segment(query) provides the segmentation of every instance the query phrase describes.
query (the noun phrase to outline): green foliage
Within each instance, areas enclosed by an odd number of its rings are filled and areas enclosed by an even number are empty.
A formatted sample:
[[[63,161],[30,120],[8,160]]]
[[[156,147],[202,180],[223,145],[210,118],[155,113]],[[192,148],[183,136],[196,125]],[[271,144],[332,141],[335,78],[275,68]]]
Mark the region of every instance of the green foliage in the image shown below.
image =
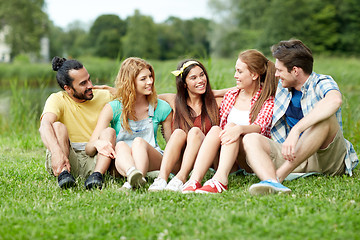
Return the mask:
[[[214,52],[221,56],[231,56],[232,51],[236,51],[246,48],[257,48],[265,53],[270,54],[269,47],[281,40],[286,40],[292,38],[297,38],[303,41],[316,53],[331,53],[335,52],[343,54],[347,53],[359,55],[359,38],[355,37],[356,33],[360,26],[360,12],[357,0],[336,1],[328,0],[291,0],[287,1],[277,0],[273,0],[247,1],[243,0],[237,1],[233,0],[229,2],[224,0],[211,0],[210,5],[214,11],[220,10],[223,12],[222,16],[230,16],[231,20],[227,17],[223,17],[221,24],[218,24],[213,32],[214,38],[217,44],[213,44]],[[222,41],[217,40],[219,33],[223,32],[220,38]],[[231,47],[238,47],[230,51],[229,42]],[[225,23],[228,29],[217,29],[224,27]],[[246,47],[240,47],[244,41]]]
[[[30,59],[28,55],[24,54],[20,54],[16,56],[15,57],[13,61],[15,64],[28,64],[30,63]]]
[[[125,57],[136,56],[147,59],[158,59],[160,55],[160,48],[159,44],[157,40],[157,30],[156,26],[151,17],[142,15],[137,9],[132,17],[127,18],[127,31],[126,35],[123,40],[123,51]]]
[[[159,30],[158,39],[160,46],[160,60],[170,59],[174,59],[182,57],[189,56],[197,58],[207,58],[210,54],[210,43],[208,35],[210,30],[211,23],[209,20],[202,18],[197,18],[190,20],[182,20],[178,18],[174,17],[170,17],[163,24],[159,24],[158,28]]]
[[[101,57],[106,57],[114,59],[121,55],[122,47],[121,38],[125,35],[126,31],[126,22],[121,20],[117,15],[100,15],[95,21],[90,30],[89,34],[89,38],[92,45],[95,45],[95,55]]]
[[[12,1],[4,0],[0,0],[0,30],[5,26],[9,26],[9,33],[7,34],[6,41],[11,45],[11,56],[13,57],[21,53],[31,53],[38,54],[40,47],[40,39],[46,34],[48,25],[48,16],[41,10],[44,4],[44,0],[10,0]]]

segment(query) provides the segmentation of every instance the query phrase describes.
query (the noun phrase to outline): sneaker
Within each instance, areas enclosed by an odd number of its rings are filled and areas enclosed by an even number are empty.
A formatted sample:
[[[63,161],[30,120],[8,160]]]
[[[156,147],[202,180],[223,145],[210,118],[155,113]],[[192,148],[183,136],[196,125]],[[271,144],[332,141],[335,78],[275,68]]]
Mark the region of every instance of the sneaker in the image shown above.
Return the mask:
[[[144,186],[146,184],[146,180],[143,176],[142,172],[136,169],[135,169],[131,171],[127,178],[129,183],[132,187],[138,188]]]
[[[194,180],[190,180],[186,182],[183,187],[182,192],[183,193],[194,193],[196,189],[198,189],[202,187],[200,183],[198,181]]]
[[[177,192],[181,192],[183,188],[184,185],[182,181],[175,176],[167,185],[165,188],[165,190],[167,190]]]
[[[66,170],[65,170],[59,174],[58,179],[58,183],[60,188],[66,189],[72,187],[74,187],[76,184],[74,177]]]
[[[167,181],[160,177],[157,177],[148,189],[148,191],[153,192],[157,191],[161,191],[165,189],[167,185]]]
[[[96,188],[102,189],[103,181],[103,175],[99,172],[94,172],[86,179],[85,184],[85,188],[89,190],[90,190],[95,187]]]
[[[249,191],[251,195],[263,195],[279,193],[290,193],[291,191],[292,190],[282,185],[281,183],[275,182],[271,180],[266,180],[258,183],[254,184],[250,186]]]
[[[227,185],[224,185],[215,179],[210,179],[200,188],[195,191],[197,193],[222,193],[222,192],[227,190]]]
[[[132,188],[129,182],[126,181],[122,186],[123,187],[120,187],[119,191],[124,192],[128,192],[132,190]]]

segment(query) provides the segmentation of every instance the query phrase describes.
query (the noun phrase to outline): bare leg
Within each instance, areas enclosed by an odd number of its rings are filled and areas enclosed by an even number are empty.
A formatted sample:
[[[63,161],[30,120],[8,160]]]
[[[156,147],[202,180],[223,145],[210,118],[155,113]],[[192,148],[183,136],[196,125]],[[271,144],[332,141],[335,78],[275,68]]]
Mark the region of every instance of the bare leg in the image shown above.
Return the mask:
[[[117,170],[122,176],[126,176],[126,173],[128,169],[135,166],[135,163],[132,156],[132,152],[131,149],[125,142],[121,141],[117,143],[115,147],[116,157],[115,162],[115,166]]]
[[[267,138],[258,134],[247,134],[244,138],[244,147],[247,157],[249,165],[261,180],[266,180],[268,179],[276,181],[278,176],[280,182],[282,182],[286,177],[291,172],[305,160],[321,148],[326,148],[330,144],[339,128],[339,126],[336,120],[335,115],[327,120],[321,122],[306,130],[298,141],[295,154],[297,160],[291,161],[286,161],[277,171],[270,157],[270,145]]]
[[[217,155],[218,150],[220,146],[220,139],[219,135],[221,130],[221,128],[217,126],[213,126],[206,136],[201,146],[195,161],[193,172],[190,178],[190,180],[195,180],[199,182],[201,181],[209,168],[214,161],[214,159]]]
[[[162,156],[160,152],[159,152],[147,142],[142,138],[138,137],[139,138],[135,138],[132,144],[132,153],[133,159],[135,163],[135,167],[142,172],[143,176],[146,176],[147,172],[150,171],[159,170],[161,165]]]
[[[101,154],[98,154],[97,156],[97,160],[94,172],[99,172],[102,174],[104,174],[109,167],[112,160],[112,159]],[[113,147],[115,146],[116,137],[116,133],[114,129],[109,127],[102,131],[99,137],[99,139],[104,140],[106,140],[112,143]]]
[[[205,137],[205,136],[201,130],[197,127],[192,127],[188,133],[187,139],[187,143],[183,156],[183,158],[180,170],[177,174],[176,177],[182,181],[184,183],[185,183],[192,168],[193,168],[195,160],[199,151],[201,145]]]
[[[59,122],[55,122],[54,124],[53,122],[53,128],[58,142],[61,150],[64,155],[68,158],[69,157],[70,147],[69,137],[66,126],[63,124]],[[69,169],[71,172],[71,167],[69,162],[69,166],[64,166],[59,172],[59,173],[65,170]],[[56,159],[57,155],[53,154],[51,156],[51,162],[57,161]],[[54,171],[53,171],[54,173],[56,172]]]
[[[238,158],[240,145],[242,145],[242,136],[239,140],[233,143],[221,146],[219,162],[219,165],[217,170],[213,178],[225,185],[228,185],[228,176],[233,166],[237,159]]]
[[[186,143],[186,134],[183,130],[179,129],[176,129],[172,134],[166,146],[161,164],[159,176],[163,179],[167,181],[168,178],[170,173],[173,169],[176,164],[179,160],[183,148]]]
[[[248,163],[251,168],[258,177],[262,180],[266,180],[270,179],[276,181],[277,181],[276,174],[276,170],[274,165],[270,157],[270,146],[268,138],[264,137],[264,136],[257,133],[251,133],[245,135],[243,139],[243,144],[247,157]]]
[[[333,140],[336,134],[339,129],[339,125],[334,114],[332,117],[313,126],[305,131],[299,140],[296,146],[296,150],[295,154],[296,158],[294,161],[286,161],[278,170],[277,168],[276,174],[279,178],[280,182],[284,180],[293,170],[309,157],[313,154],[320,149],[326,148]]]

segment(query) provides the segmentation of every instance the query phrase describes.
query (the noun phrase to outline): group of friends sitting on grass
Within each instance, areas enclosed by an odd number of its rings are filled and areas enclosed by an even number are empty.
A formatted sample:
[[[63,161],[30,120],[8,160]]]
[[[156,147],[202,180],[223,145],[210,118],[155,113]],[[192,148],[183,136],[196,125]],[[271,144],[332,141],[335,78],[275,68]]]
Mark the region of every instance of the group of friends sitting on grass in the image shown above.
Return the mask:
[[[167,190],[185,193],[221,193],[228,190],[228,178],[231,173],[255,174],[261,181],[249,187],[250,195],[259,195],[292,192],[281,183],[291,174],[298,176],[319,173],[332,176],[344,174],[351,175],[359,160],[352,145],[343,135],[341,113],[342,96],[337,84],[331,76],[314,73],[312,51],[298,39],[279,42],[271,48],[275,63],[256,50],[247,50],[240,53],[235,63],[235,88],[212,90],[207,71],[200,61],[193,59],[182,60],[172,73],[175,78],[177,92],[157,95],[155,88],[155,70],[147,61],[134,57],[127,58],[122,63],[115,81],[115,87],[93,85],[89,73],[79,61],[56,57],[52,61],[52,69],[57,72],[57,82],[63,90],[49,95],[41,116],[40,133],[43,142],[47,149],[45,166],[49,174],[57,177],[60,188],[69,188],[76,185],[76,177],[85,177],[85,189],[103,188],[104,173],[117,177],[122,175],[126,180],[121,189],[128,190],[144,187],[150,178],[146,177],[149,172],[159,172],[148,188],[150,192]],[[157,137],[159,124],[166,143],[164,151],[158,146]],[[210,168],[215,172],[211,179],[202,184],[204,176]]]

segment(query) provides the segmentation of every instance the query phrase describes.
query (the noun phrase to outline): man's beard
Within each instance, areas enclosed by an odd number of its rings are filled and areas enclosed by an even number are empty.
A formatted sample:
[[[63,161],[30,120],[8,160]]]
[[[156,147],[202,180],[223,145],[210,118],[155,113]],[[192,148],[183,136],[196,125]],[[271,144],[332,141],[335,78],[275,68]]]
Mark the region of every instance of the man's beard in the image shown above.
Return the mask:
[[[72,88],[74,92],[73,95],[73,97],[78,99],[81,100],[91,100],[93,98],[93,94],[92,94],[88,97],[87,98],[86,93],[92,90],[93,89],[89,89],[84,92],[85,93],[81,93],[77,92],[74,88]]]

